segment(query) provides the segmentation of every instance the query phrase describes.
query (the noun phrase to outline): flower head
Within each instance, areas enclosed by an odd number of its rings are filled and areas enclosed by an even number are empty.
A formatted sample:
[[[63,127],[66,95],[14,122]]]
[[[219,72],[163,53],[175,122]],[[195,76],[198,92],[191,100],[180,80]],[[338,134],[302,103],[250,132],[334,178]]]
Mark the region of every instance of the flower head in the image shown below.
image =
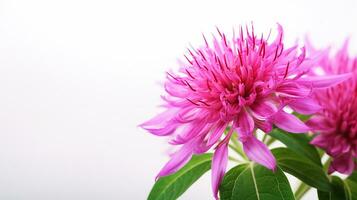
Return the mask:
[[[312,49],[312,54],[318,54],[318,67],[316,71],[322,75],[341,74],[351,73],[354,75],[350,79],[333,87],[322,90],[316,90],[314,93],[315,98],[322,107],[321,111],[311,118],[308,123],[317,135],[312,141],[313,144],[325,150],[333,159],[333,160],[329,168],[329,173],[336,171],[346,174],[351,174],[355,167],[354,157],[355,159],[357,156],[357,79],[357,57],[351,58],[348,54],[348,42],[346,41],[345,45],[334,55],[332,57],[328,49],[320,51]]]
[[[144,128],[153,134],[160,136],[170,136],[172,145],[181,146],[159,173],[158,177],[173,173],[179,169],[191,158],[192,154],[202,154],[213,147],[215,150],[212,162],[212,188],[216,199],[217,198],[218,188],[225,172],[228,156],[227,147],[233,133],[237,135],[248,158],[270,169],[274,170],[276,166],[275,158],[265,144],[258,140],[253,133],[258,128],[268,134],[274,125],[289,132],[298,133],[308,132],[309,128],[294,115],[284,112],[283,107],[288,106],[297,112],[304,114],[312,114],[320,108],[311,97],[312,90],[316,88],[323,88],[345,79],[343,75],[316,79],[308,77],[307,73],[311,64],[305,57],[305,49],[301,47],[301,51],[295,46],[286,49],[283,44],[283,28],[278,24],[278,33],[273,41],[269,41],[270,33],[267,37],[255,35],[253,27],[244,31],[240,29],[238,36],[233,33],[233,38],[230,40],[218,30],[218,38],[214,37],[212,45],[208,43],[204,36],[205,45],[197,49],[188,50],[188,54],[178,73],[168,72],[166,81],[164,85],[167,95],[163,96],[165,111],[140,126]],[[227,134],[223,134],[227,128]]]

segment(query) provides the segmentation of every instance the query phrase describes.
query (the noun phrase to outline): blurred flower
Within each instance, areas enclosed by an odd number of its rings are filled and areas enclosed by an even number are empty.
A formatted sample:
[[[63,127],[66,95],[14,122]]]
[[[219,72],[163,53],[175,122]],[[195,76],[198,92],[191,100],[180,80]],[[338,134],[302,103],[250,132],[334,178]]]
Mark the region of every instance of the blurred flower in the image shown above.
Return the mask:
[[[336,171],[346,174],[351,174],[355,167],[354,157],[356,159],[357,151],[357,68],[357,57],[351,58],[348,54],[348,40],[344,45],[335,55],[331,56],[329,49],[319,51],[312,48],[312,54],[318,55],[318,68],[315,69],[316,73],[323,75],[353,73],[353,76],[349,80],[327,89],[321,90],[316,90],[314,95],[316,99],[322,107],[321,111],[314,116],[307,122],[313,130],[313,131],[319,134],[313,139],[311,143],[325,150],[333,159],[333,160],[329,168],[329,173]]]
[[[283,37],[283,28],[278,24],[278,34],[273,41],[269,42],[270,33],[266,39],[263,35],[255,36],[253,27],[244,31],[241,27],[238,37],[233,32],[233,38],[229,41],[225,35],[218,30],[219,38],[213,38],[213,44],[209,44],[204,36],[205,45],[199,49],[188,50],[189,57],[185,56],[186,61],[181,63],[181,67],[178,73],[167,72],[167,80],[164,85],[167,95],[163,97],[165,111],[140,126],[144,128],[153,134],[160,136],[171,136],[171,145],[181,145],[180,149],[172,155],[170,160],[159,173],[158,177],[168,175],[175,172],[188,162],[192,155],[206,152],[215,144],[215,150],[212,162],[212,187],[216,200],[219,185],[225,173],[228,157],[228,151],[227,147],[232,134],[238,133],[238,137],[248,158],[272,170],[276,169],[276,161],[267,146],[255,137],[254,132],[257,128],[269,133],[274,125],[289,132],[298,133],[308,132],[309,128],[294,115],[284,112],[283,108],[287,105],[297,112],[304,114],[311,114],[320,109],[311,97],[311,93],[314,88],[323,88],[345,79],[344,75],[319,78],[311,78],[306,76],[311,64],[305,57],[305,51],[303,47],[299,55],[297,45],[286,49],[282,43]],[[227,134],[223,134],[227,128]]]

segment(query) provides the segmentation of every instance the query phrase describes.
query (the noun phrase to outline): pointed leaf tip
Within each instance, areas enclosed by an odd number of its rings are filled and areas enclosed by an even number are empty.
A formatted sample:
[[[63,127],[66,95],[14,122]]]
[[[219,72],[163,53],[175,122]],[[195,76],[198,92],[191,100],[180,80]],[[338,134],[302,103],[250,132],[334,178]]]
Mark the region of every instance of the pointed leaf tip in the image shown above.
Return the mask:
[[[196,181],[205,173],[211,168],[211,162],[212,154],[202,154],[200,155],[194,155],[190,161],[182,168],[175,173],[170,175],[159,178],[155,183],[148,197],[148,200],[175,200],[179,197]]]

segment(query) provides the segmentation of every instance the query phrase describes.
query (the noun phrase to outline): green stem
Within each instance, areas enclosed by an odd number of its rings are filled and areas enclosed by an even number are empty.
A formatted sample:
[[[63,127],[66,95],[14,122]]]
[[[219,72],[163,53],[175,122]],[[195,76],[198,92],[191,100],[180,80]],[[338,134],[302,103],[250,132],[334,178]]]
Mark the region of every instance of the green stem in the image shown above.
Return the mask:
[[[235,147],[237,153],[245,160],[249,160],[248,159],[243,150],[241,145],[238,141],[237,134],[233,134],[230,141],[232,142],[232,146],[234,146],[234,149]]]
[[[236,158],[235,158],[231,156],[228,157],[230,161],[235,161],[233,162],[241,163],[241,161]]]
[[[270,136],[269,137],[267,141],[266,140],[266,145],[269,146],[275,142],[276,141],[275,138],[274,138]]]
[[[328,171],[328,168],[331,162],[332,159],[329,155],[329,157],[323,165],[324,170],[327,171]]]
[[[230,143],[229,146],[232,150],[239,154],[241,158],[242,157],[244,160],[248,160],[247,159],[243,151],[239,146],[237,148],[237,146]]]
[[[237,147],[240,147],[240,143],[238,141],[237,135],[235,134],[233,134],[231,138],[231,142]]]
[[[266,140],[268,139],[268,135],[265,133],[262,139],[263,143],[264,143],[268,142]]]
[[[321,150],[323,149],[317,148],[318,154],[320,155],[321,159],[322,157],[325,153],[325,151]]]
[[[296,191],[295,192],[295,196],[296,200],[299,200],[312,188],[306,184],[302,182],[301,182]]]

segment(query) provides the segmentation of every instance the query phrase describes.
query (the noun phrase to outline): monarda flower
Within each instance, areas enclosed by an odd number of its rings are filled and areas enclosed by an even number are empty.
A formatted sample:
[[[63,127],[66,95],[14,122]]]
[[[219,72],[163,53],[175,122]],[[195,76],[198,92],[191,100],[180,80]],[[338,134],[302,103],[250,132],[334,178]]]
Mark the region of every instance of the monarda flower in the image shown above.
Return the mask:
[[[336,171],[346,174],[351,174],[355,168],[355,162],[354,160],[357,156],[357,57],[351,58],[348,54],[348,42],[346,42],[342,48],[334,55],[332,56],[328,49],[320,51],[312,49],[312,54],[318,54],[318,67],[316,71],[321,75],[341,74],[352,73],[352,78],[331,88],[320,90],[315,90],[314,95],[315,99],[318,101],[322,108],[320,112],[313,116],[308,122],[311,127],[313,132],[317,134],[311,143],[325,150],[333,159],[329,168],[329,173]]]
[[[218,199],[218,187],[225,173],[228,157],[228,144],[232,134],[238,134],[239,139],[248,158],[272,170],[276,169],[276,161],[267,146],[255,137],[254,130],[259,129],[268,134],[271,130],[273,125],[292,133],[303,133],[309,131],[308,127],[294,115],[284,112],[283,107],[288,106],[298,113],[307,114],[312,114],[320,108],[311,97],[312,91],[316,88],[324,88],[346,78],[342,75],[320,78],[311,78],[306,75],[310,66],[305,57],[305,49],[298,50],[297,46],[285,48],[283,44],[283,28],[278,24],[278,35],[270,43],[269,36],[255,35],[253,27],[249,30],[240,29],[238,36],[233,33],[233,38],[230,40],[218,30],[219,37],[213,37],[213,44],[208,43],[203,35],[205,43],[201,48],[188,50],[188,56],[185,56],[186,61],[182,63],[178,73],[168,72],[164,86],[167,94],[163,96],[165,111],[140,126],[157,136],[171,136],[170,144],[180,146],[179,150],[171,156],[171,160],[167,163],[159,173],[158,178],[175,172],[188,162],[192,155],[204,153],[213,147],[214,151],[212,162],[212,187],[215,198]],[[227,130],[227,134],[222,134]]]

